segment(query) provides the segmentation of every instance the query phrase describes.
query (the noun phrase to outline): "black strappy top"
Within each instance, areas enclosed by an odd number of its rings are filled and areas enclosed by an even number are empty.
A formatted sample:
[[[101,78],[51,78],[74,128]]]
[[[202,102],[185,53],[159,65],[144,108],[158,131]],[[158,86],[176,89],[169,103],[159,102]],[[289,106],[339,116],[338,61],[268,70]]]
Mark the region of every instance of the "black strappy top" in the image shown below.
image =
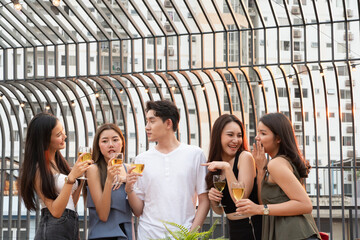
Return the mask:
[[[223,197],[221,201],[221,204],[225,206],[224,209],[225,213],[227,214],[232,213],[236,211],[236,207],[235,204],[232,199],[229,192],[227,183],[227,181],[224,189],[223,192]],[[256,178],[255,176],[254,181],[253,188],[249,197],[250,200],[257,204],[259,203],[257,193],[257,183]],[[235,158],[233,168],[233,172],[236,178],[237,178],[239,172],[237,167],[238,165],[238,160],[241,153],[242,152],[237,152]]]

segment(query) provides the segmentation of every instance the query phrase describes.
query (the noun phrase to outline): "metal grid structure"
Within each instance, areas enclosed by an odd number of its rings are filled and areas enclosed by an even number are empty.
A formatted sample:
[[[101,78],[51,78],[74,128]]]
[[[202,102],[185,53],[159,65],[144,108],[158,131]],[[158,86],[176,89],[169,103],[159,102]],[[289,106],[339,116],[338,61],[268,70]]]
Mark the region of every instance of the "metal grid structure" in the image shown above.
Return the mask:
[[[127,158],[132,157],[149,148],[144,132],[145,120],[144,106],[147,100],[168,99],[175,102],[181,111],[181,123],[177,135],[181,141],[200,146],[207,150],[212,123],[221,114],[227,112],[237,115],[245,123],[251,143],[256,135],[256,124],[258,117],[267,112],[282,111],[291,119],[305,158],[311,160],[313,185],[306,186],[314,204],[314,216],[320,229],[330,233],[331,239],[353,239],[359,237],[359,177],[358,132],[359,112],[355,103],[360,100],[356,94],[355,80],[360,77],[356,69],[360,59],[359,35],[360,7],[358,1],[336,0],[178,0],[67,0],[57,1],[27,0],[20,2],[22,9],[16,12],[13,5],[19,1],[0,0],[0,94],[1,164],[0,233],[2,237],[30,236],[39,219],[39,212],[35,216],[35,226],[31,225],[34,214],[27,212],[17,196],[16,180],[23,153],[26,126],[35,114],[42,111],[53,112],[63,123],[68,139],[64,155],[70,162],[74,161],[79,145],[90,145],[96,128],[104,122],[115,122],[121,127],[127,142]],[[86,237],[86,220],[82,228]]]

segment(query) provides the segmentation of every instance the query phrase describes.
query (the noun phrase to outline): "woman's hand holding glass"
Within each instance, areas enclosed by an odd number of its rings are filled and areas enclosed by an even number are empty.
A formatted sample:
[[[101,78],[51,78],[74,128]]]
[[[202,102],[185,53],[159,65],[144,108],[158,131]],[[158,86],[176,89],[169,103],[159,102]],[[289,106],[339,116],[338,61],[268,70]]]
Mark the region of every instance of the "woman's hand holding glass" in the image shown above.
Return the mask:
[[[93,162],[91,159],[85,160],[84,160],[83,156],[87,153],[82,153],[78,158],[73,167],[71,171],[68,176],[72,181],[72,177],[74,177],[74,179],[86,180],[86,178],[84,176],[85,172],[92,166],[90,165],[94,163]]]
[[[243,182],[239,181],[234,181],[236,182],[231,182],[231,186],[232,194],[235,200],[235,204],[241,199],[243,198],[245,190],[245,184]],[[243,214],[234,214],[240,216]]]
[[[221,194],[221,198],[216,202],[219,202],[218,207],[226,207],[221,204],[222,192],[224,189],[226,185],[226,181],[225,176],[221,175],[213,175],[213,183],[216,191],[213,190],[213,194],[215,192],[217,196],[219,196],[218,192],[219,193]],[[217,190],[218,193],[216,193]],[[220,197],[216,197],[218,198]]]
[[[89,165],[91,165],[93,161],[92,162],[92,157],[91,148],[89,147],[81,146],[80,148],[79,146],[78,157],[78,161],[80,161]],[[85,173],[83,175],[77,178],[78,179],[82,180],[86,180]]]
[[[248,199],[241,199],[237,201],[236,202],[236,208],[237,206],[236,212],[241,215],[262,215],[263,213],[263,209],[262,205],[255,204],[255,203]]]
[[[107,172],[107,177],[111,182],[113,186],[113,190],[114,190],[118,189],[121,185],[122,183],[120,177],[121,168],[123,167],[123,153],[114,153],[111,155],[111,159],[108,161]]]

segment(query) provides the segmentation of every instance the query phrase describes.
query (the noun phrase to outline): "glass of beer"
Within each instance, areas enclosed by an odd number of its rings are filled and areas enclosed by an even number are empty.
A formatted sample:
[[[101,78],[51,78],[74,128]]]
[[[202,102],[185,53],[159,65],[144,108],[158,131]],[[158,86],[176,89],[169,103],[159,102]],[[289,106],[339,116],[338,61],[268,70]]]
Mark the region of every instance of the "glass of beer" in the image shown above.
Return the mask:
[[[92,160],[91,147],[81,146],[80,145],[78,153],[78,157],[80,157],[83,153],[85,154],[81,157],[80,161],[83,161]],[[83,176],[79,177],[78,179],[86,180],[87,179],[83,173]]]
[[[135,163],[135,158],[130,158],[130,165],[131,167],[135,167],[132,171],[132,172],[141,174],[143,172],[145,165],[142,163]],[[135,190],[139,190],[139,189],[135,183],[134,191]]]
[[[213,180],[214,186],[218,191],[222,192],[224,190],[226,183],[225,176],[221,175],[213,175]],[[218,205],[218,207],[225,207],[225,206],[221,204],[221,200]]]
[[[243,182],[239,181],[240,182],[232,182],[231,184],[231,188],[233,195],[233,196],[235,199],[237,201],[243,198],[245,189],[245,186]],[[243,214],[235,214],[234,215],[240,216]]]
[[[133,172],[141,174],[143,172],[144,168],[144,164],[139,163],[135,163],[135,158],[131,158],[133,159],[130,159],[131,167],[135,167],[135,169],[133,169]]]
[[[123,153],[115,153],[113,156],[113,157],[111,161],[111,165],[113,166],[117,166],[119,169],[123,163]]]

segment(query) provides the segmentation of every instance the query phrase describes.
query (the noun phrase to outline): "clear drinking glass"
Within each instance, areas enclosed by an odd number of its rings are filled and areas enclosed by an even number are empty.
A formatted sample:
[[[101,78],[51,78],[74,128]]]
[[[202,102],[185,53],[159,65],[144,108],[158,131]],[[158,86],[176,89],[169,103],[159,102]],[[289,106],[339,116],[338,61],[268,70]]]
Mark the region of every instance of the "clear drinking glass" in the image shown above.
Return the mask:
[[[119,169],[123,163],[123,153],[116,153],[113,155],[113,159],[111,160],[111,164],[112,166],[116,165]]]
[[[131,167],[135,167],[135,169],[133,169],[133,172],[141,174],[143,172],[145,165],[141,163],[135,163],[135,158],[131,158],[130,161]]]
[[[80,161],[85,161],[90,160],[92,159],[91,148],[92,147],[80,146],[79,149],[78,153],[78,157],[84,153],[85,153],[82,157]],[[87,180],[87,177],[86,179],[85,174],[82,175],[82,176],[77,179],[83,180]]]
[[[131,167],[135,167],[132,171],[132,172],[141,174],[143,172],[145,165],[146,164],[140,163],[135,163],[135,158],[130,158],[129,161]],[[139,188],[135,186],[137,185],[135,184],[134,190],[139,190]]]
[[[213,175],[213,180],[214,186],[218,191],[222,192],[224,190],[226,183],[225,176],[221,175]],[[221,204],[221,200],[218,205],[218,207],[225,207],[225,206]]]
[[[232,182],[231,185],[231,189],[234,197],[236,201],[237,201],[243,198],[245,189],[245,186],[243,182],[239,181],[238,182],[236,181],[237,182]],[[234,215],[240,216],[243,214],[235,214]]]

